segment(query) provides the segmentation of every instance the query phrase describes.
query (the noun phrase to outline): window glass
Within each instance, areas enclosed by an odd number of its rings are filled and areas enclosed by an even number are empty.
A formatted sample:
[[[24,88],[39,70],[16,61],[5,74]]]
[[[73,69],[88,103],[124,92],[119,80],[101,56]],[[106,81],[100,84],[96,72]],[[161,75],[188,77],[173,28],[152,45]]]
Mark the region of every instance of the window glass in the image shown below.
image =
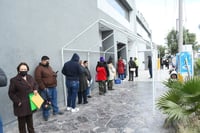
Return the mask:
[[[124,6],[123,7],[122,2],[121,4],[119,0],[107,0],[108,3],[116,10],[124,17],[128,20],[129,20],[129,13],[128,9]]]

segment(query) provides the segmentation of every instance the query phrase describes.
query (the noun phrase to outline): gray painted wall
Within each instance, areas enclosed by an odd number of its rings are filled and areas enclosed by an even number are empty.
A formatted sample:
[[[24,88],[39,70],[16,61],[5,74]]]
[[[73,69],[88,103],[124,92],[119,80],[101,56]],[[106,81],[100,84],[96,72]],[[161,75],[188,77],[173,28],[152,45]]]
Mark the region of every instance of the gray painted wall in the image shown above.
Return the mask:
[[[28,63],[30,68],[30,74],[33,75],[35,67],[37,66],[40,61],[41,56],[46,55],[50,56],[50,64],[55,71],[59,70],[58,77],[58,100],[60,107],[64,107],[64,97],[63,93],[65,86],[63,86],[63,80],[61,72],[62,66],[63,66],[61,58],[61,48],[98,19],[104,19],[116,25],[124,27],[115,20],[104,13],[97,8],[97,1],[93,0],[22,0],[18,1],[12,0],[0,0],[0,47],[1,45],[0,56],[1,63],[0,67],[4,69],[9,79],[16,75],[16,67],[20,62],[24,61]],[[89,60],[90,69],[94,79],[96,63],[100,56],[105,56],[99,53],[79,52],[80,49],[85,50],[98,51],[100,50],[99,45],[101,45],[101,32],[99,32],[99,25],[97,23],[77,39],[72,42],[67,48],[76,49],[73,51],[68,50],[64,51],[64,61],[68,61],[74,52],[76,52],[80,55],[82,60]],[[0,99],[3,104],[0,104],[0,113],[3,119],[4,126],[7,126],[17,119],[13,115],[12,104],[7,94],[9,85],[8,87],[1,88]],[[127,43],[127,36],[117,31],[114,31],[115,35],[103,43],[107,44],[116,45],[110,51],[117,52],[116,48],[117,42]],[[136,13],[132,13],[133,21]],[[113,55],[116,61],[118,56]],[[108,58],[110,56],[104,55]],[[135,27],[133,23],[133,28]]]
[[[66,43],[72,39],[89,25],[97,19],[97,14],[96,1],[90,0],[72,0],[74,1],[68,0],[25,0],[16,1],[14,0],[0,0],[0,44],[1,48],[0,57],[1,63],[0,67],[4,69],[9,79],[17,74],[16,68],[19,63],[23,61],[28,62],[30,69],[30,74],[33,75],[34,70],[40,61],[41,56],[46,55],[50,56],[50,64],[56,72],[58,69],[58,101],[61,107],[64,105],[63,87],[61,70],[62,66],[61,59],[61,49]],[[4,126],[9,123],[16,119],[13,115],[12,104],[7,94],[9,85],[8,87],[1,88],[0,99],[2,104],[0,104],[0,113],[3,119]],[[79,46],[87,45],[87,38],[81,42],[77,42]],[[95,39],[96,34],[91,34],[97,30],[90,32],[90,37]]]

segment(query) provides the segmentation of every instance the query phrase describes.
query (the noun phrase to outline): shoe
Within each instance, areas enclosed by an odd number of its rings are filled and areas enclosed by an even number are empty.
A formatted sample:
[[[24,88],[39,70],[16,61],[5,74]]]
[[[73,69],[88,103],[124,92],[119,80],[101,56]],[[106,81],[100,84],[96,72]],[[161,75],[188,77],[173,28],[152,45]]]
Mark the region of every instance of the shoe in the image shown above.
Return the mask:
[[[48,121],[48,117],[44,117],[44,121]]]
[[[53,115],[63,115],[63,112],[59,111],[60,112],[54,112]]]
[[[86,101],[82,104],[87,104],[89,102],[87,101]]]
[[[93,97],[89,95],[89,96],[86,97],[91,98]]]
[[[79,108],[75,108],[73,109],[72,107],[71,112],[74,113],[79,111]]]
[[[71,107],[67,107],[66,111],[67,109],[67,111],[71,111],[72,108]]]

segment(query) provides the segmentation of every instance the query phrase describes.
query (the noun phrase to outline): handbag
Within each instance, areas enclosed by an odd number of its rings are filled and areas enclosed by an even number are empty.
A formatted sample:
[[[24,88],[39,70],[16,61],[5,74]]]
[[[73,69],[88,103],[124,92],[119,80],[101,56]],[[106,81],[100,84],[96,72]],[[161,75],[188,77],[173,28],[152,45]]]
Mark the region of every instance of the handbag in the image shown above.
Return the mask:
[[[118,78],[114,80],[115,84],[121,84],[121,80],[122,79]]]
[[[33,95],[31,99],[33,103],[37,106],[37,107],[39,110],[44,101],[42,97],[41,97],[39,93],[35,94],[37,95]]]
[[[130,71],[135,71],[137,69],[133,68],[130,68]]]
[[[31,111],[36,111],[38,109],[34,102],[32,101],[32,97],[35,95],[33,93],[29,93],[29,100]]]
[[[48,109],[46,110],[51,109],[51,104],[50,97],[48,93],[48,89],[45,89],[45,94],[44,103],[43,104],[45,105],[43,105],[45,109]]]

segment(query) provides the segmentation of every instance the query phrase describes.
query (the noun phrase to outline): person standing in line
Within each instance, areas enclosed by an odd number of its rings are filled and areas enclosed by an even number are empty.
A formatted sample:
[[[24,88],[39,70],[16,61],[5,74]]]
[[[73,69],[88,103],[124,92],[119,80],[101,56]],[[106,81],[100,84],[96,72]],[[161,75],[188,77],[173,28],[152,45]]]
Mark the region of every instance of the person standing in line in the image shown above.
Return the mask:
[[[108,62],[107,63],[109,72],[108,83],[108,90],[114,90],[113,87],[113,81],[116,75],[116,70],[112,62],[113,62],[113,60],[111,56],[110,55]]]
[[[84,66],[87,72],[87,76],[88,74],[87,78],[88,86],[86,92],[88,98],[89,98],[93,97],[91,95],[91,89],[92,79],[90,71],[88,67],[88,62],[86,59],[83,63]]]
[[[117,69],[118,75],[121,80],[124,80],[124,68],[125,66],[121,57],[120,57],[117,64]]]
[[[131,56],[130,59],[128,63],[129,65],[129,80],[127,81],[133,81],[134,73],[135,70],[134,70],[136,67],[136,65]]]
[[[163,60],[161,56],[160,59],[160,69],[163,69]]]
[[[4,87],[7,86],[7,77],[2,69],[0,67],[0,87]],[[3,133],[3,124],[1,116],[0,117],[0,133]]]
[[[150,77],[151,79],[152,77],[152,61],[151,56],[148,56],[148,66]]]
[[[135,72],[135,77],[138,77],[138,67],[139,69],[138,61],[136,57],[134,57],[135,69],[136,69]]]
[[[99,95],[105,95],[106,91],[105,92],[106,86],[107,74],[104,64],[104,62],[99,61],[98,63],[97,61],[96,72],[96,82],[98,82],[99,86]]]
[[[68,91],[67,96],[67,110],[73,112],[78,112],[79,110],[80,109],[76,107],[76,99],[79,88],[79,75],[83,74],[82,73],[81,67],[79,63],[79,59],[80,59],[79,55],[76,53],[74,53],[72,57],[69,61],[65,63],[62,69],[62,72],[64,76],[65,74],[66,81],[67,93]]]
[[[41,58],[41,62],[39,64],[36,68],[35,71],[35,78],[39,86],[40,91],[43,98],[43,99],[48,100],[49,100],[53,110],[53,115],[61,115],[64,113],[60,111],[59,110],[57,103],[57,87],[56,89],[57,83],[57,72],[54,72],[50,65],[49,64],[49,59],[51,59],[47,56],[42,56]],[[42,108],[43,113],[43,117],[45,121],[48,121],[50,113],[49,115],[49,112],[50,108],[47,108],[45,104],[46,103],[43,103]]]
[[[33,121],[33,117],[32,116],[33,112],[31,110],[29,96],[30,93],[34,93],[34,95],[37,95],[38,93],[37,91],[38,87],[37,83],[31,75],[27,74],[29,70],[29,66],[24,62],[23,62],[18,65],[17,70],[18,74],[15,77],[11,78],[10,83],[8,94],[13,103],[14,113],[15,117],[16,115],[18,120],[18,124],[19,132],[22,133],[26,133],[26,125],[29,133],[34,133]]]
[[[107,63],[104,58],[105,57],[100,57],[100,62],[104,63],[103,64],[104,69],[105,67],[106,73],[106,78],[105,83],[106,85],[107,84],[107,80],[109,76],[109,72],[108,68]],[[107,89],[105,84],[104,92],[105,94],[107,91]]]
[[[125,59],[122,59],[124,64],[124,80],[127,76],[127,63]]]
[[[87,104],[88,103],[87,98],[86,89],[87,91],[88,85],[87,80],[88,74],[85,67],[84,68],[83,61],[81,60],[79,61],[81,68],[82,74],[79,75],[79,80],[80,86],[79,84],[78,99],[78,104],[82,104],[82,100],[83,100],[83,104]]]

